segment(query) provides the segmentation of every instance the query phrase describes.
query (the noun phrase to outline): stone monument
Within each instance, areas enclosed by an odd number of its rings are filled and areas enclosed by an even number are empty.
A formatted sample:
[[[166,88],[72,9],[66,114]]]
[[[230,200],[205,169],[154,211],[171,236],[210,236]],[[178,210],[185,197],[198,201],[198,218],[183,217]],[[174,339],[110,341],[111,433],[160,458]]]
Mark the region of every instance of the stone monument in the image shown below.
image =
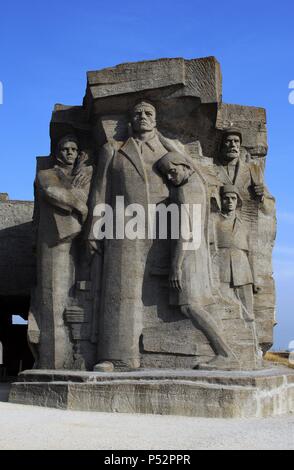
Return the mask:
[[[208,393],[208,400],[223,401],[219,416],[254,416],[264,405],[263,415],[276,413],[276,408],[266,412],[268,404],[258,402],[257,377],[277,389],[277,373],[263,370],[262,355],[272,346],[275,321],[275,296],[271,260],[276,228],[275,201],[264,184],[264,170],[267,151],[266,116],[263,108],[223,104],[220,66],[214,57],[201,59],[165,59],[127,64],[88,73],[86,94],[82,106],[55,105],[50,126],[51,156],[37,158],[35,222],[37,254],[37,280],[32,297],[28,336],[35,359],[35,370],[23,373],[12,389],[10,400],[57,406],[53,394],[60,393],[66,406],[82,409],[115,410],[111,403],[117,396],[117,411],[131,411],[122,404],[122,395],[127,395],[132,411],[165,412],[210,416],[203,396]],[[170,397],[178,394],[191,405],[177,407]],[[159,409],[163,393],[168,395],[169,411]],[[150,403],[136,406],[136,391]],[[247,393],[245,406],[237,405],[238,397]],[[211,384],[221,384],[225,387],[212,393]],[[223,393],[226,386],[230,404]],[[230,388],[234,381],[238,392]],[[287,382],[289,373],[281,374]]]

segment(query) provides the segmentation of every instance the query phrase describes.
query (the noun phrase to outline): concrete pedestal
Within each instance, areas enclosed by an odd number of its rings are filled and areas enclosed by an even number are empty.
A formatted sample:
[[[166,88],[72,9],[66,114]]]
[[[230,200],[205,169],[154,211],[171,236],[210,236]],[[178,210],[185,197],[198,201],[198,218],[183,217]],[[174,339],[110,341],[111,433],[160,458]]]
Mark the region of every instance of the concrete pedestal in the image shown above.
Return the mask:
[[[243,418],[276,416],[294,411],[294,372],[289,369],[277,367],[258,371],[246,372],[171,370],[141,370],[133,372],[114,372],[110,373],[66,371],[34,370],[22,372],[18,378],[18,382],[12,384],[9,401],[15,403],[64,409],[88,411],[174,415],[214,418]]]

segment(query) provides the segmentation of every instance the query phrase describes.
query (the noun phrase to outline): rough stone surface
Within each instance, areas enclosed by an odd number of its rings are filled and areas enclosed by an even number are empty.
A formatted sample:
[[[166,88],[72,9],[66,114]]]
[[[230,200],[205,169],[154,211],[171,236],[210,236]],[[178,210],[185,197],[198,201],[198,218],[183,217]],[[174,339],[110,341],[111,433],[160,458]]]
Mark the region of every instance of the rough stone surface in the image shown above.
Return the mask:
[[[34,237],[32,220],[34,204],[28,201],[16,201],[0,198],[0,296],[6,297],[11,296],[29,296],[31,287],[35,284],[35,260],[33,254]]]
[[[155,370],[125,373],[112,373],[56,371],[28,371],[20,374],[19,382],[12,384],[9,401],[13,403],[27,404],[73,410],[127,413],[137,413],[225,418],[244,418],[276,416],[294,411],[294,374],[288,369],[277,368],[254,372],[224,372]]]
[[[261,366],[261,356],[272,344],[275,301],[271,259],[275,235],[275,201],[264,184],[264,171],[267,148],[266,114],[264,109],[222,103],[221,72],[217,59],[210,57],[202,59],[165,59],[124,64],[88,73],[86,94],[82,106],[55,105],[50,126],[51,155],[37,159],[35,214],[38,282],[33,292],[29,321],[29,337],[37,368],[87,370],[108,362],[117,370],[145,368],[206,368],[210,370],[258,370]],[[116,198],[123,198],[123,211],[135,204],[147,214],[150,204],[180,208],[182,204],[197,205],[199,209],[199,247],[185,251],[183,237],[174,241],[171,235],[172,226],[168,223],[166,239],[142,237],[113,236],[101,241],[97,240],[97,208],[106,203],[115,217],[120,216]],[[124,232],[130,227],[128,216],[115,227]],[[74,153],[66,155],[66,146],[75,146]],[[191,232],[193,217],[189,213],[187,226]]]
[[[138,92],[151,92],[153,97],[160,93],[166,93],[169,97],[192,96],[200,99],[202,103],[215,103],[220,101],[222,88],[220,66],[214,57],[207,57],[209,58],[186,60],[180,58],[149,61],[122,64],[114,67],[88,73],[88,87],[86,96],[95,101],[101,99],[118,95],[132,94]]]

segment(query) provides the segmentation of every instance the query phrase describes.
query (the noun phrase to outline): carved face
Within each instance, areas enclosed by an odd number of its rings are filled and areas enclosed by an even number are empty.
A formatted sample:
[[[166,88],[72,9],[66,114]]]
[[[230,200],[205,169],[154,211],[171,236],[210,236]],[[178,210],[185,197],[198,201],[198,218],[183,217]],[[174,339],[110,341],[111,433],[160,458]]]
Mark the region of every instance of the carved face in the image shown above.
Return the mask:
[[[222,195],[222,208],[223,212],[228,213],[235,211],[237,207],[238,201],[238,197],[236,193],[229,193],[229,192]]]
[[[152,107],[142,103],[136,106],[135,107],[132,114],[132,126],[135,132],[149,132],[153,130],[156,126],[156,111]]]
[[[185,166],[180,164],[178,165],[172,164],[174,163],[166,162],[161,168],[162,173],[165,175],[168,180],[169,181],[175,186],[179,186],[183,183],[187,176],[187,170]]]
[[[69,165],[73,165],[75,162],[77,158],[78,154],[78,147],[76,143],[74,142],[69,141],[62,143],[62,144],[59,149],[59,158],[64,164]]]
[[[239,157],[240,155],[241,141],[239,136],[237,135],[231,134],[233,135],[227,135],[224,140],[222,146],[222,153],[223,157],[227,160],[232,160]]]

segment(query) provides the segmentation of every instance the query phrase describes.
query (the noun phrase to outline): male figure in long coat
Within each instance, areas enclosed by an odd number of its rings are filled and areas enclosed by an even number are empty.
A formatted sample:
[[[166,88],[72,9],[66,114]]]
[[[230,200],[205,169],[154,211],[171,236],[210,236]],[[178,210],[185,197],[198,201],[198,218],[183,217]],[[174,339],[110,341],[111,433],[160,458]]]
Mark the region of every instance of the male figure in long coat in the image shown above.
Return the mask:
[[[70,293],[74,283],[74,276],[73,241],[81,231],[88,214],[87,202],[89,189],[89,182],[75,172],[79,154],[78,143],[74,136],[65,136],[58,144],[57,154],[53,168],[39,171],[35,180],[36,196],[36,206],[35,223],[37,227],[37,283],[34,293],[29,317],[28,338],[36,360],[35,368],[62,369],[73,367],[73,354],[72,347],[64,320],[64,310],[69,303]]]
[[[251,197],[258,200],[260,202],[264,202],[265,189],[261,172],[254,162],[250,163],[242,161],[241,156],[242,134],[238,129],[233,127],[223,130],[222,141],[220,156],[217,161],[216,172],[221,185],[228,184],[234,185],[238,191],[242,199]]]
[[[148,255],[152,246],[152,242],[147,235],[141,239],[130,240],[123,235],[127,222],[127,217],[125,221],[118,221],[114,231],[118,228],[122,233],[121,238],[114,235],[114,239],[105,239],[103,243],[104,260],[99,318],[98,349],[98,370],[108,370],[109,362],[117,368],[138,368],[140,364],[140,353],[139,346],[143,325],[143,319],[147,306],[157,304],[156,291],[152,292],[150,271],[151,267]],[[106,143],[98,159],[97,173],[93,182],[92,209],[94,215],[90,232],[90,242],[93,248],[97,250],[97,243],[95,231],[95,206],[107,202],[114,210],[114,220],[120,217],[126,207],[133,203],[141,206],[148,215],[148,204],[157,204],[165,200],[169,193],[167,187],[155,166],[156,162],[164,155],[173,148],[173,142],[162,137],[156,128],[156,108],[149,102],[144,101],[136,104],[131,113],[132,137],[128,138],[118,150]],[[123,196],[123,207],[119,212],[116,208],[116,196]],[[145,218],[145,226],[147,231],[147,222]]]

